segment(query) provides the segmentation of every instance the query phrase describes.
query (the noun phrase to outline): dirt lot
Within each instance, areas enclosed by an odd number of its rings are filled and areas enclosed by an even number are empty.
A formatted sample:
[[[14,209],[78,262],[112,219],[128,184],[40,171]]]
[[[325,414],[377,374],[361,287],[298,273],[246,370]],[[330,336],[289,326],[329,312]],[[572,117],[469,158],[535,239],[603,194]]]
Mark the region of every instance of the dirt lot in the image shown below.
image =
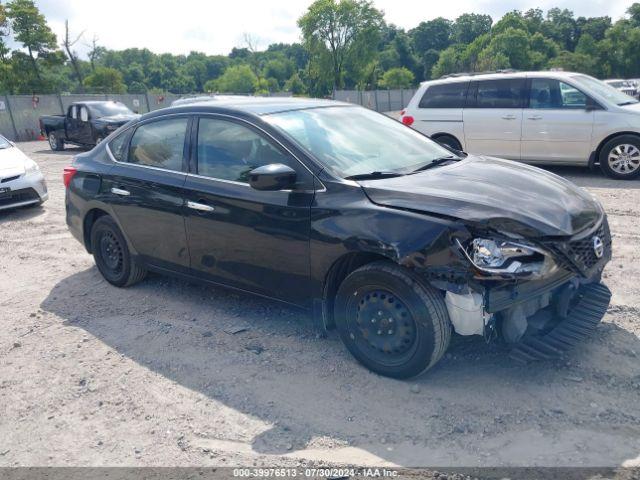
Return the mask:
[[[51,153],[43,141],[19,145],[39,163],[48,179],[51,199],[42,207],[0,213],[0,465],[293,465],[311,460],[335,463],[417,466],[583,465],[600,466],[640,464],[640,182],[615,182],[581,169],[555,169],[597,195],[606,206],[614,237],[614,258],[607,268],[604,278],[614,293],[610,310],[594,337],[560,361],[522,367],[510,362],[499,347],[485,345],[481,338],[456,339],[446,357],[428,374],[413,382],[396,381],[371,374],[351,359],[334,332],[326,339],[315,339],[306,313],[268,301],[157,276],[127,290],[115,289],[101,278],[90,255],[69,235],[64,220],[64,192],[60,174],[74,152]]]

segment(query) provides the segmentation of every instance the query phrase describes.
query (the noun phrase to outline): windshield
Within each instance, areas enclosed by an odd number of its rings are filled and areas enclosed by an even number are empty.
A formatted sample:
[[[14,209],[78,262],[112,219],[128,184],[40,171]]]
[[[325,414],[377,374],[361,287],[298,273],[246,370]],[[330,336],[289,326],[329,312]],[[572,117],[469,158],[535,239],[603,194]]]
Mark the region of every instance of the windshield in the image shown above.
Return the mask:
[[[389,172],[408,173],[434,160],[446,157],[454,157],[452,153],[431,140],[408,127],[384,115],[359,107],[349,107],[337,106],[284,112],[265,116],[265,120],[286,133],[311,153],[326,166],[343,178],[375,172]]]
[[[9,148],[12,146],[10,142],[4,137],[1,134],[0,136],[0,149],[4,149]]]
[[[592,77],[584,75],[577,75],[572,77],[572,78],[578,85],[583,87],[587,90],[589,90],[617,105],[621,105],[634,103],[638,103],[638,101],[628,95],[605,83]]]
[[[130,115],[134,113],[125,105],[120,103],[112,102],[101,104],[94,104],[88,105],[91,112],[93,116],[97,118],[109,116],[120,115]]]

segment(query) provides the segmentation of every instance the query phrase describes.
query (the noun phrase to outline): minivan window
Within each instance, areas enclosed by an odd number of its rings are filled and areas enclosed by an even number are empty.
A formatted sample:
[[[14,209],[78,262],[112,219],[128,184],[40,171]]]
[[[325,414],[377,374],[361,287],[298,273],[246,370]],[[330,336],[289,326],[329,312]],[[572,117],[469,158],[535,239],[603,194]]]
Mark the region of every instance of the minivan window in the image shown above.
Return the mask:
[[[177,171],[182,170],[184,146],[188,121],[188,118],[174,118],[174,119],[155,121],[151,123],[144,124],[137,128],[130,142],[128,159],[129,163],[154,167]]]
[[[477,82],[475,108],[522,108],[525,88],[525,79],[517,78],[507,79],[485,80]]]
[[[585,109],[587,105],[587,96],[574,87],[558,80],[554,79],[549,79],[533,78],[531,82],[529,103],[529,107],[533,109]]]
[[[419,108],[463,108],[465,103],[469,82],[458,82],[456,83],[448,83],[436,85],[432,85],[428,87],[419,103]]]
[[[580,87],[584,87],[587,93],[592,92],[619,106],[638,103],[638,101],[626,94],[595,78],[585,75],[575,75],[570,78]]]
[[[249,172],[257,167],[275,163],[282,163],[296,169],[287,155],[253,130],[247,127],[231,121],[208,118],[201,118],[199,121],[197,147],[197,166],[199,175],[225,180],[248,183]]]

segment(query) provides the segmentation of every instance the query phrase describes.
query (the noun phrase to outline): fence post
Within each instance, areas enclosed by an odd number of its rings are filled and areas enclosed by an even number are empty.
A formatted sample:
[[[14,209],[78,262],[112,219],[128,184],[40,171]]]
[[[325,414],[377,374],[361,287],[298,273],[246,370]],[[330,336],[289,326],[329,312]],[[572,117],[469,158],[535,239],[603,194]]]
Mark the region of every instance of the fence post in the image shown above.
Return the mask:
[[[9,96],[5,95],[6,106],[12,125],[14,132],[16,142],[17,141],[19,141],[19,134],[17,129],[15,123],[14,119],[9,100]]]
[[[401,88],[400,90],[401,98],[401,110],[405,108],[404,101],[404,89]]]
[[[64,115],[65,113],[64,106],[60,92],[59,94],[58,92],[57,96],[59,103],[61,111],[61,114]]]
[[[389,110],[390,112],[391,108],[391,93],[390,89],[387,90],[388,96],[388,103],[387,107]]]
[[[380,111],[378,103],[378,89],[377,89],[373,91],[374,93],[375,106],[376,112],[378,112]]]
[[[145,92],[145,99],[147,107],[147,111],[150,112],[151,112],[150,104],[149,99],[148,92]]]

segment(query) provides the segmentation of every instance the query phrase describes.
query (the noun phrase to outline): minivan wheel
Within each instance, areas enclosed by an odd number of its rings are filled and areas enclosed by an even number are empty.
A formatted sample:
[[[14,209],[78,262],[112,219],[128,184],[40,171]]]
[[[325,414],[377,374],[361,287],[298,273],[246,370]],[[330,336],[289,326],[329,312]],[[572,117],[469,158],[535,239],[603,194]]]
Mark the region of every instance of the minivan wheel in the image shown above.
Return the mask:
[[[137,265],[131,256],[125,239],[118,227],[110,216],[102,216],[95,222],[91,231],[91,245],[96,265],[103,276],[110,283],[119,287],[130,286],[142,280],[146,274],[146,270]]]
[[[48,142],[49,144],[51,149],[55,151],[60,151],[64,149],[64,144],[63,140],[61,140],[55,132],[50,132],[48,136]]]
[[[601,168],[605,174],[612,178],[619,179],[632,179],[637,177],[640,173],[640,138],[632,135],[622,135],[612,139],[605,144],[601,150],[599,158]]]
[[[367,368],[381,375],[400,379],[414,377],[426,371],[440,359],[448,347],[451,335],[451,325],[443,298],[438,291],[414,278],[411,273],[399,266],[387,261],[379,261],[364,266],[354,271],[342,282],[336,295],[334,312],[336,325],[341,338],[352,355]]]
[[[435,141],[441,144],[443,144],[455,150],[461,151],[462,147],[460,143],[457,139],[452,136],[448,135],[442,135],[434,138]]]

